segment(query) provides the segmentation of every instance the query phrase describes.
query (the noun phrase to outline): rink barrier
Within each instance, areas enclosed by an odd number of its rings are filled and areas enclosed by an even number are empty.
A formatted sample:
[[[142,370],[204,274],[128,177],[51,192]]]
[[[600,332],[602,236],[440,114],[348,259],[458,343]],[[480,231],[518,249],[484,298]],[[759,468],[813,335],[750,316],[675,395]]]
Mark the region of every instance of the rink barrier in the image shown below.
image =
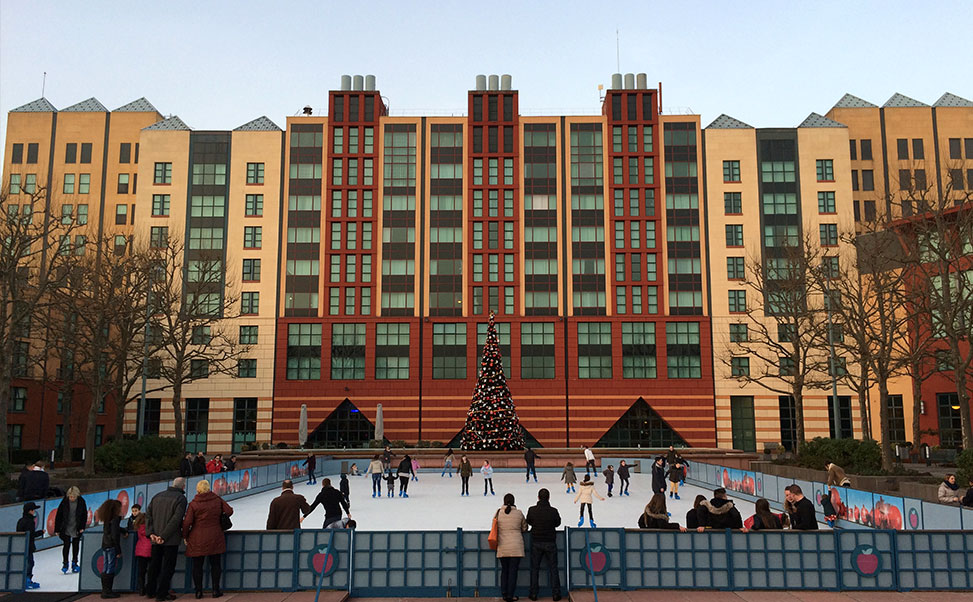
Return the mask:
[[[29,543],[28,535],[21,532],[0,533],[0,591],[16,591],[23,590],[26,582],[27,547]]]
[[[846,487],[837,487],[842,501],[849,509],[849,513],[837,521],[837,526],[845,529],[884,528],[912,531],[931,530],[973,530],[973,509],[930,502],[914,498],[888,495]],[[798,484],[807,498],[813,502],[819,523],[825,521],[819,499],[832,489],[823,482],[789,478],[757,472],[699,462],[690,462],[690,472],[686,479],[688,483],[709,489],[724,487],[731,496],[750,501],[765,497],[777,510],[781,510],[785,499],[784,488],[792,484]]]
[[[713,590],[804,590],[853,591],[967,590],[973,588],[973,534],[953,531],[922,532],[864,529],[808,532],[786,531],[744,533],[729,531],[684,532],[619,529],[566,529],[558,534],[559,564],[563,596],[572,590],[598,588],[629,590],[687,588]],[[228,531],[223,590],[230,591],[310,591],[319,585],[324,589],[345,591],[356,597],[490,597],[499,596],[499,563],[487,544],[487,531],[354,531],[344,530]],[[81,592],[100,590],[98,575],[100,534],[84,534]],[[128,538],[114,589],[128,592],[134,583],[133,540]],[[193,591],[189,562],[180,554],[172,587],[178,592]],[[526,596],[529,583],[530,541],[528,534],[518,576],[518,595]],[[546,567],[541,568],[540,596],[550,595]]]

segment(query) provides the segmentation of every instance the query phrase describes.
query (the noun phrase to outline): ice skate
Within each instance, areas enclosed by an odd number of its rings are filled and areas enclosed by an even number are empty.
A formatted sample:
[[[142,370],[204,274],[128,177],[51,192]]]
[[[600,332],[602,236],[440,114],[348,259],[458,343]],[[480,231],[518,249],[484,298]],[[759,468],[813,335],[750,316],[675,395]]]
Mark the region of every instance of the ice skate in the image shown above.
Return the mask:
[[[68,566],[66,564],[64,565],[63,565],[61,570],[62,574],[68,574],[69,570]]]
[[[578,526],[578,527],[582,527],[584,522],[583,516],[579,519]]]
[[[592,521],[594,520],[589,520],[589,524],[590,528],[596,528],[596,524]]]

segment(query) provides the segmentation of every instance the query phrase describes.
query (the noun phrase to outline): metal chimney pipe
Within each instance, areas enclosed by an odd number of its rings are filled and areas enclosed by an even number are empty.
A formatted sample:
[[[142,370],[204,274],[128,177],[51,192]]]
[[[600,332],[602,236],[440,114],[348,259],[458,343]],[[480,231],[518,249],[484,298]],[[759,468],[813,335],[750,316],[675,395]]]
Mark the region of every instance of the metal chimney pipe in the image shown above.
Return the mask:
[[[500,90],[507,91],[511,90],[512,80],[511,75],[507,74],[502,74],[500,80]]]
[[[487,86],[487,80],[486,75],[478,74],[475,78],[475,91],[485,91]]]
[[[351,90],[352,80],[350,75],[342,75],[340,80],[341,82],[340,86],[340,90],[347,91]]]
[[[611,88],[609,89],[617,90],[622,88],[622,74],[618,73],[614,73],[611,77]]]
[[[353,91],[362,91],[364,86],[364,79],[362,75],[353,75]]]
[[[376,79],[375,75],[365,75],[365,91],[375,91],[376,87]]]
[[[495,74],[490,74],[488,80],[489,78],[489,91],[499,91],[499,76]]]
[[[636,76],[636,88],[642,90],[647,89],[647,73],[637,73]]]
[[[624,87],[627,91],[635,88],[635,78],[634,74],[630,73],[626,73],[624,76]]]

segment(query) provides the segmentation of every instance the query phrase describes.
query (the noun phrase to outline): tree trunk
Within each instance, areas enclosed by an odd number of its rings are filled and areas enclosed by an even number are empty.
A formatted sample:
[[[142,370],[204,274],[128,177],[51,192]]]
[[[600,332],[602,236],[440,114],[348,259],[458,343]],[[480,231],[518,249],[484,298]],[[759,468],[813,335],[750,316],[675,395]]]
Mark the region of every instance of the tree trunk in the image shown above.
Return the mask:
[[[4,359],[0,361],[0,450],[3,454],[3,459],[7,460],[8,440],[8,427],[7,414],[9,409],[10,395],[12,380],[13,354],[13,332],[11,331],[4,336],[3,347],[3,351],[0,355]]]
[[[880,398],[879,421],[880,444],[882,463],[882,468],[887,471],[892,470],[894,461],[889,434],[888,405],[888,397],[889,395],[887,377],[881,374],[878,380]]]
[[[95,384],[91,391],[92,397],[89,405],[85,438],[85,448],[84,471],[89,474],[94,474],[95,460],[94,456],[95,444],[96,426],[99,401],[102,395],[102,385],[98,377]]]
[[[175,436],[180,445],[184,447],[185,443],[183,427],[183,419],[181,407],[181,395],[182,383],[180,379],[176,379],[176,381],[173,385],[173,393],[172,402],[174,418]]]
[[[123,438],[124,433],[123,428],[125,409],[128,401],[117,399],[115,406],[116,411],[115,414],[115,437],[119,439]]]
[[[967,376],[965,370],[954,370],[954,376],[957,387],[957,391],[960,409],[962,432],[962,445],[964,450],[968,450],[973,449],[973,425],[971,425],[970,402],[967,387]]]
[[[868,382],[867,376],[868,372],[867,364],[862,362],[862,376],[858,392],[858,396],[861,426],[861,434],[863,439],[873,439],[872,435],[871,424],[869,417],[869,408],[867,396]]]
[[[921,427],[920,422],[922,399],[921,401],[922,389],[922,382],[919,376],[919,371],[920,367],[917,362],[914,362],[912,368],[912,375],[913,413],[913,422],[912,433],[914,449],[919,450],[921,443]]]
[[[803,402],[803,393],[801,389],[794,392],[794,399],[796,419],[796,430],[797,440],[795,443],[795,455],[799,455],[800,447],[805,441],[804,413]]]
[[[64,435],[64,443],[62,447],[60,461],[65,462],[71,461],[70,454],[72,438],[72,426],[75,422],[71,419],[73,398],[73,385],[67,385],[63,384],[59,389],[62,399],[62,408],[64,419],[63,431]]]

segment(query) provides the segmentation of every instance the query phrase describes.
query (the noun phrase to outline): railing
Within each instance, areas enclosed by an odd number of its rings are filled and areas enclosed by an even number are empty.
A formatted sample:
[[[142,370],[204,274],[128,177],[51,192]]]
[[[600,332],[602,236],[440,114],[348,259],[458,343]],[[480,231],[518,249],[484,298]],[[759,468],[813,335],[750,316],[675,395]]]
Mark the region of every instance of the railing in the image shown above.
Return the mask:
[[[28,535],[24,533],[0,533],[0,591],[15,591],[24,589],[26,576],[27,547],[29,542]]]

